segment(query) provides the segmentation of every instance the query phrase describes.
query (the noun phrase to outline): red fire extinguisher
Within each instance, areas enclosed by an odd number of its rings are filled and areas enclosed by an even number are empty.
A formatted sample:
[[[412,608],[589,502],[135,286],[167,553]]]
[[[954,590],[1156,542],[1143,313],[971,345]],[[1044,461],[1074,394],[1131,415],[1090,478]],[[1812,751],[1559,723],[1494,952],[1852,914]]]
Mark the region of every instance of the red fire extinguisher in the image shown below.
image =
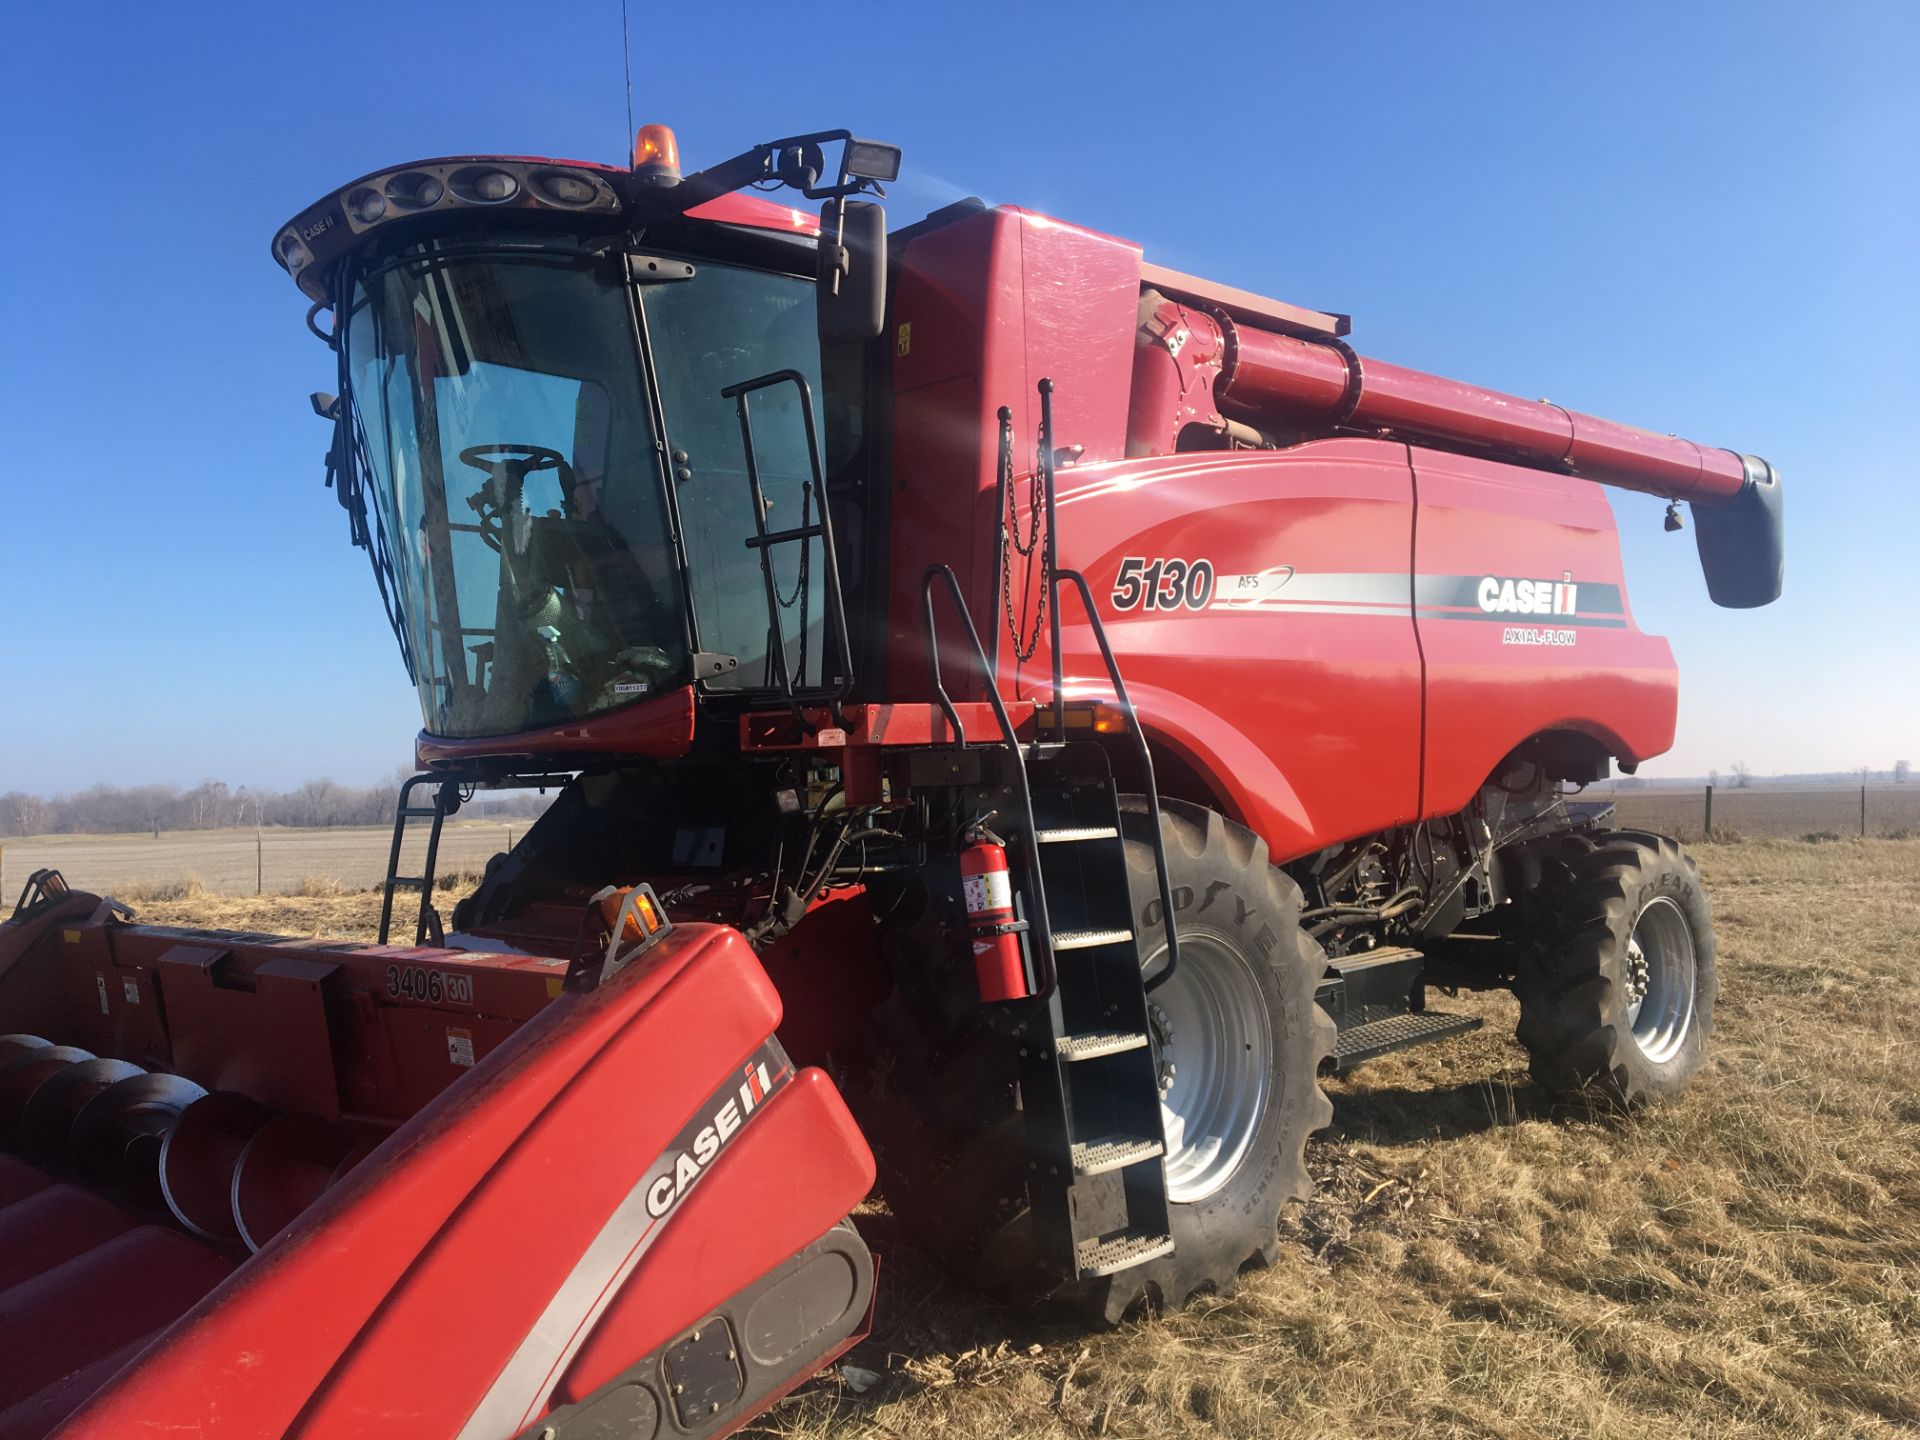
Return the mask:
[[[1026,998],[1034,993],[1028,979],[1020,938],[1027,925],[1016,919],[1005,845],[991,832],[976,828],[967,837],[970,843],[961,852],[959,860],[978,988],[983,1002],[999,1002]]]

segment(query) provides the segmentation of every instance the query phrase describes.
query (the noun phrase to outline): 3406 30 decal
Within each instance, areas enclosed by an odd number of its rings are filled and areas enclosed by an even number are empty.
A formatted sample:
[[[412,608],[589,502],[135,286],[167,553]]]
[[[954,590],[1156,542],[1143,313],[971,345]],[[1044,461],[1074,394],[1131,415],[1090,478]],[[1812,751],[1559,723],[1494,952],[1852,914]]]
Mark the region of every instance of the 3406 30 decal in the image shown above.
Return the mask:
[[[1120,564],[1110,598],[1116,611],[1125,611],[1137,608],[1146,610],[1205,609],[1214,593],[1215,575],[1213,564],[1204,559],[1125,557]]]
[[[388,965],[386,975],[386,990],[390,998],[401,998],[433,1004],[451,1003],[472,1004],[472,981],[470,976],[413,966]]]

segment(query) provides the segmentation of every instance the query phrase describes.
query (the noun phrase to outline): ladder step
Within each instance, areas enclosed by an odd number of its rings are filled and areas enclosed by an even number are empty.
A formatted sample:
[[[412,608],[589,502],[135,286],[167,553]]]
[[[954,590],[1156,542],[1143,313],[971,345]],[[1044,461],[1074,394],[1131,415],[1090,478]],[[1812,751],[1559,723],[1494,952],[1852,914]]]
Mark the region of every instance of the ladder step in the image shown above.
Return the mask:
[[[1418,1012],[1393,1016],[1339,1031],[1334,1058],[1337,1067],[1342,1069],[1393,1051],[1479,1029],[1483,1023],[1480,1017],[1434,1012]]]
[[[1093,948],[1133,941],[1134,935],[1131,930],[1118,929],[1114,930],[1065,931],[1056,933],[1051,938],[1051,945],[1056,952]]]
[[[441,812],[435,807],[409,807],[399,810],[398,814],[405,818],[418,818],[427,819],[437,817]]]
[[[1076,1264],[1082,1276],[1103,1276],[1170,1254],[1175,1247],[1171,1235],[1129,1229],[1107,1236],[1085,1240],[1076,1248]]]
[[[1147,1047],[1150,1039],[1145,1033],[1108,1030],[1062,1036],[1057,1039],[1056,1046],[1060,1060],[1069,1063],[1093,1059]]]
[[[1068,827],[1037,830],[1035,840],[1041,844],[1070,843],[1115,839],[1119,837],[1119,831],[1114,827],[1091,826],[1087,827]]]
[[[1424,958],[1422,952],[1404,947],[1384,947],[1328,962],[1329,969],[1346,977],[1364,971],[1419,961]]]
[[[1071,1148],[1072,1165],[1076,1174],[1088,1176],[1101,1174],[1160,1156],[1164,1153],[1164,1141],[1137,1136],[1117,1134],[1073,1144]]]

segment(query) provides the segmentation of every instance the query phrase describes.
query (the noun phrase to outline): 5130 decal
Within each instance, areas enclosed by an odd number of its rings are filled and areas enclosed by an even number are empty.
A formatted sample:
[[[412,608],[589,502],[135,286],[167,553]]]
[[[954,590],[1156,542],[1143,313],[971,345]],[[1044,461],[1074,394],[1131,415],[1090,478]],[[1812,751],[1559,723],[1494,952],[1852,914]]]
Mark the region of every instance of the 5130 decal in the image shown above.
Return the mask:
[[[1178,558],[1125,557],[1120,564],[1110,598],[1116,611],[1125,611],[1137,608],[1146,610],[1205,609],[1213,596],[1215,575],[1212,563],[1204,559],[1189,561]]]

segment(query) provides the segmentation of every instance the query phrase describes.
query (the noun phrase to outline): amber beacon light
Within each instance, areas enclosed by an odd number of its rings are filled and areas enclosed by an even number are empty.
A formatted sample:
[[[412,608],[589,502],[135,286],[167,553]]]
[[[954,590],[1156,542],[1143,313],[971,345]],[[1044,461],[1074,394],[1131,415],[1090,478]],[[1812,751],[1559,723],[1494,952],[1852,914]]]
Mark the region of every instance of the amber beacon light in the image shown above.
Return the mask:
[[[638,130],[634,144],[632,169],[658,178],[677,181],[680,177],[680,164],[676,137],[668,126],[649,123]]]

